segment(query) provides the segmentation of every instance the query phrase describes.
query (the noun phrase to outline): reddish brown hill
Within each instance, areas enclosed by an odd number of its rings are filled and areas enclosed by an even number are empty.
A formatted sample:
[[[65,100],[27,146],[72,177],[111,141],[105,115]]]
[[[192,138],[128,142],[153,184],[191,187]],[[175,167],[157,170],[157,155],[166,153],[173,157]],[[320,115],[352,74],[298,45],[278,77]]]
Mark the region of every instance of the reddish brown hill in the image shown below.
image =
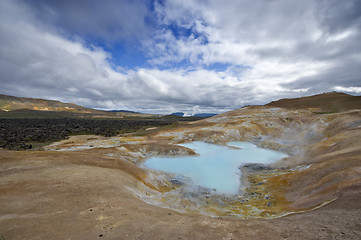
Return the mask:
[[[327,93],[305,97],[290,99],[283,99],[276,101],[271,102],[265,105],[266,106],[277,107],[291,109],[318,108],[320,111],[329,112],[340,112],[348,110],[357,109],[361,109],[361,96],[354,96],[343,93],[333,92],[329,92],[331,93]]]
[[[68,112],[87,113],[103,113],[105,112],[93,109],[84,107],[71,103],[63,103],[59,101],[42,99],[33,98],[17,97],[5,95],[0,94],[0,109],[4,111],[11,111],[23,109],[31,110],[48,111],[64,111]]]
[[[35,118],[42,117],[44,118],[49,117],[87,117],[110,118],[135,117],[152,117],[153,115],[149,114],[145,114],[133,112],[111,112],[98,110],[90,108],[83,107],[72,103],[64,103],[59,101],[35,98],[17,97],[0,94],[0,113],[3,113],[0,117],[13,118],[23,117],[30,118],[37,117]]]

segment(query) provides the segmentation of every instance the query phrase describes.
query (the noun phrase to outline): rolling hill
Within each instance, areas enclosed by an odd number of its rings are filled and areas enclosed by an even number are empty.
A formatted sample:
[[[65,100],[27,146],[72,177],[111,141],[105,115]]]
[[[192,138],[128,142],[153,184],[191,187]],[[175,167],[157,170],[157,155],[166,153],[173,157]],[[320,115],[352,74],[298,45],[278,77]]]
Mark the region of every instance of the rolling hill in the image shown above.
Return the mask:
[[[296,109],[313,108],[317,109],[316,112],[338,112],[355,109],[361,109],[361,96],[354,96],[343,93],[333,92],[328,92],[330,93],[325,93],[311,96],[291,99],[283,99],[271,102],[265,105],[265,106],[285,108],[288,109]]]
[[[95,110],[90,108],[86,108],[72,103],[63,103],[59,101],[34,98],[17,97],[0,94],[0,109],[4,111],[11,111],[23,109],[31,110],[44,111],[63,111],[67,112],[88,113],[103,113],[103,111]]]
[[[77,105],[73,103],[64,103],[59,101],[33,98],[17,97],[0,94],[0,117],[10,117],[17,118],[21,117],[32,118],[71,118],[75,117],[88,118],[112,118],[135,117],[151,117],[155,115],[125,111],[121,111],[113,112],[98,110]]]

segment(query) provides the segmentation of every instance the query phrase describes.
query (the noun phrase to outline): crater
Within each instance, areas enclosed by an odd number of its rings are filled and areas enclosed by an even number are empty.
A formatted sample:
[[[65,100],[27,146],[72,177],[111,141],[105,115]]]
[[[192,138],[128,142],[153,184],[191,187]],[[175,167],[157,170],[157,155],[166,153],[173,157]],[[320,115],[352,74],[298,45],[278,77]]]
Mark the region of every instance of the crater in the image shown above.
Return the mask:
[[[210,216],[235,216],[239,218],[271,218],[287,214],[290,210],[283,208],[288,204],[281,204],[285,202],[282,196],[272,192],[270,186],[274,183],[269,179],[284,174],[294,170],[273,168],[271,164],[289,156],[283,152],[260,148],[249,142],[229,142],[224,145],[213,144],[197,141],[178,145],[194,150],[198,154],[186,156],[152,156],[140,165],[148,171],[148,181],[157,186],[158,190],[143,185],[135,189],[131,189],[139,198],[150,204],[182,212],[195,214],[199,213]]]

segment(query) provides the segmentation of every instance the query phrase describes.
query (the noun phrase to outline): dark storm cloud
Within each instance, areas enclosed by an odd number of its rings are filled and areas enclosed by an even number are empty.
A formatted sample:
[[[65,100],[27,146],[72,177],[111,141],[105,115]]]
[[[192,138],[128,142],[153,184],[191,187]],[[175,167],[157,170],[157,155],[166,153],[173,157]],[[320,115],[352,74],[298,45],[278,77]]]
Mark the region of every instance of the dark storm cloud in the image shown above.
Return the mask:
[[[292,89],[309,88],[308,94],[331,91],[343,88],[356,88],[361,89],[361,46],[360,42],[361,36],[361,1],[355,0],[350,0],[346,1],[320,1],[315,15],[321,30],[324,30],[323,35],[316,41],[310,44],[299,45],[295,52],[311,57],[316,60],[326,63],[330,66],[323,69],[313,76],[299,78],[291,83],[283,84],[284,87]],[[356,93],[361,92],[359,89]]]
[[[28,5],[41,21],[49,22],[56,27],[62,29],[65,33],[76,34],[84,37],[88,36],[98,39],[113,42],[128,40],[141,39],[149,35],[152,31],[154,17],[149,10],[151,6],[150,0],[106,0],[102,1],[96,0],[34,0],[30,1],[22,1]]]
[[[361,1],[357,0],[347,0],[343,1],[335,0],[323,0],[318,3],[318,14],[316,15],[319,20],[319,22],[323,28],[327,31],[332,33],[334,32],[343,31],[348,28],[355,27],[359,28],[361,24]]]
[[[327,92],[336,90],[339,85],[346,88],[353,87],[361,87],[361,65],[360,61],[356,61],[353,59],[342,59],[342,61],[338,63],[334,64],[334,66],[329,69],[314,76],[298,79],[292,83],[284,84],[286,88],[296,89],[309,88],[308,94],[313,94],[323,92]]]

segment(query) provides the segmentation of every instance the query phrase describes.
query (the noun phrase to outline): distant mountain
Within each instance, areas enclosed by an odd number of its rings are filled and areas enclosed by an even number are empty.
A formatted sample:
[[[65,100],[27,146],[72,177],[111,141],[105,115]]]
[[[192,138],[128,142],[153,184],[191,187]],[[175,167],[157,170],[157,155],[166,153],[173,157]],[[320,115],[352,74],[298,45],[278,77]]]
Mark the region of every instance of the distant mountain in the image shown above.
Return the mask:
[[[197,117],[206,118],[211,117],[216,115],[218,114],[212,113],[196,113],[198,114],[190,115],[188,116]],[[175,112],[169,115],[182,116],[182,117],[186,114],[182,112]]]
[[[276,101],[271,102],[265,105],[266,106],[277,107],[291,109],[316,108],[321,111],[328,112],[339,112],[347,110],[356,109],[361,109],[361,96],[354,96],[343,93],[334,92],[325,93],[311,96],[304,97],[291,99],[283,99]]]
[[[169,114],[172,115],[179,116],[183,117],[184,115],[184,113],[182,112],[176,112]]]
[[[108,110],[108,112],[119,113],[128,113],[141,114],[138,112],[131,111],[125,110]]]

